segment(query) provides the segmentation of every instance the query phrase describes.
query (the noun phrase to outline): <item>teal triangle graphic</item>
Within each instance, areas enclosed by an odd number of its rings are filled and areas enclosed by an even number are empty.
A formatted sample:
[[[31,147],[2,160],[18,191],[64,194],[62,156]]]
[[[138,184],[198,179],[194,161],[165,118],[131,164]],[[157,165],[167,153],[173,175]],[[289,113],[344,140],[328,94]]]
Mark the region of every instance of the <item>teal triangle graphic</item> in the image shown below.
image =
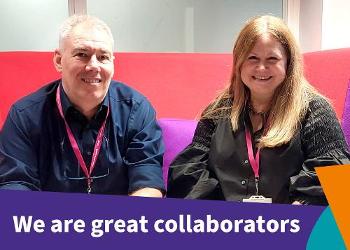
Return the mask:
[[[306,250],[345,250],[346,248],[342,237],[329,206],[322,212],[322,213],[315,225],[308,240]]]

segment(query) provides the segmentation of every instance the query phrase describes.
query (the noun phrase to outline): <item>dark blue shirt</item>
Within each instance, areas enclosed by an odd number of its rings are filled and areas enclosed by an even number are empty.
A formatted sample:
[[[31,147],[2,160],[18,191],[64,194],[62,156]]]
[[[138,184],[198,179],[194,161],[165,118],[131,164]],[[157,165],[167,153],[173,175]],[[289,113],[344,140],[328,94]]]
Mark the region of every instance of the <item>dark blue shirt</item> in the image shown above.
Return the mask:
[[[94,169],[92,173],[92,193],[117,194],[127,194],[142,188],[147,187],[164,190],[162,175],[162,161],[164,150],[160,129],[156,122],[155,112],[148,100],[143,96],[123,83],[112,81],[107,94],[94,117],[89,122],[70,102],[61,87],[61,94],[62,106],[65,117],[78,143],[79,147],[87,166],[89,166],[96,138],[109,106],[110,110],[104,133],[102,146]],[[87,192],[87,180],[75,156],[68,138],[63,119],[60,117],[55,99],[56,91],[61,79],[45,86],[34,93],[16,102],[11,108],[0,135],[0,189],[16,189],[70,192]]]

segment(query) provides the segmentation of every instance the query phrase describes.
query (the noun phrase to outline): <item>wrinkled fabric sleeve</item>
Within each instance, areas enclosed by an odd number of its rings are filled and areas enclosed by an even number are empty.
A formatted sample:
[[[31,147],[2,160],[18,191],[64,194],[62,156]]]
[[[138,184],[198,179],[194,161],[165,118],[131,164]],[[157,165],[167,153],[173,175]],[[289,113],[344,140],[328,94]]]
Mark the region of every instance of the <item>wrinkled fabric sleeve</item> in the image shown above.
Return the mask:
[[[350,164],[350,157],[348,149],[342,130],[335,113],[330,104],[324,98],[318,98],[311,101],[309,106],[309,110],[307,114],[301,131],[302,147],[304,154],[305,160],[302,166],[302,169],[298,175],[291,177],[290,190],[292,195],[292,199],[305,204],[327,205],[327,201],[315,171],[315,167],[337,165],[346,164]]]
[[[215,123],[211,120],[206,119],[199,121],[196,129],[192,143],[185,148],[173,161],[170,165],[169,172],[167,197],[193,199],[218,199],[220,195],[220,189],[218,181],[208,169],[207,166],[211,140],[212,135],[215,129]]]
[[[128,137],[128,143],[124,159],[125,164],[128,168],[129,187],[128,194],[143,188],[154,188],[159,190],[165,195],[165,189],[162,174],[162,168],[164,149],[164,145],[162,139],[162,133],[160,128],[156,121],[156,115],[154,110],[150,103],[146,100],[134,104],[129,120]]]
[[[15,190],[40,190],[40,182],[38,173],[37,160],[35,149],[35,147],[32,143],[30,135],[31,128],[25,122],[25,117],[21,116],[20,112],[14,105],[10,110],[4,125],[0,133],[0,189]]]

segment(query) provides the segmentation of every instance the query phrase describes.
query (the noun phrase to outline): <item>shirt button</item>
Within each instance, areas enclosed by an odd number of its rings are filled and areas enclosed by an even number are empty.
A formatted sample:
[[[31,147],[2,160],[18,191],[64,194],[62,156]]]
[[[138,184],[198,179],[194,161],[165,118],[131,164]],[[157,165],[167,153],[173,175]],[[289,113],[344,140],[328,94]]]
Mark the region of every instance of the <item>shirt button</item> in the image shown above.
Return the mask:
[[[245,179],[244,181],[243,179],[241,182],[242,185],[245,185],[246,183]]]
[[[91,155],[91,151],[88,151],[87,154],[88,155],[90,156]]]

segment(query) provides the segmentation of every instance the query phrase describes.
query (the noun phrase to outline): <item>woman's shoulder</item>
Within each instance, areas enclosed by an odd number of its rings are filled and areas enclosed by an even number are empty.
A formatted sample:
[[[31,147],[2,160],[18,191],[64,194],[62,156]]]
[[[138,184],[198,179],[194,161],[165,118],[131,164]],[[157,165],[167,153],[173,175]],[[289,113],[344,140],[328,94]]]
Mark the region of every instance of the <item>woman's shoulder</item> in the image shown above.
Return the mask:
[[[194,134],[193,143],[196,144],[200,144],[209,147],[212,135],[216,128],[219,121],[225,118],[229,118],[231,110],[232,102],[228,99],[223,99],[218,102],[213,102],[208,105],[204,110],[201,115]]]
[[[321,95],[317,94],[316,94],[311,97],[310,98],[306,112],[302,123],[304,128],[306,127],[306,128],[311,126],[313,127],[318,124],[321,126],[321,124],[326,125],[330,125],[338,122],[337,116],[331,103],[327,98]]]
[[[347,148],[343,133],[339,121],[333,108],[329,100],[324,97],[320,95],[315,95],[310,101],[308,110],[304,120],[303,125],[301,131],[302,139],[305,148],[308,153],[309,157],[314,157],[326,154],[328,152],[333,152],[333,150],[340,150],[346,153]]]
[[[328,99],[323,96],[319,94],[314,94],[310,97],[309,104],[309,111],[312,112],[329,111],[333,111],[333,109],[332,105]]]
[[[341,132],[341,127],[335,112],[329,100],[321,95],[317,94],[311,97],[309,103],[307,112],[302,123],[302,132],[307,135],[311,136],[311,134],[316,135],[328,136],[335,135]]]
[[[213,101],[205,108],[201,115],[201,119],[206,119],[210,120],[216,124],[217,120],[230,117],[232,106],[232,99],[230,98],[224,98],[222,99]]]

